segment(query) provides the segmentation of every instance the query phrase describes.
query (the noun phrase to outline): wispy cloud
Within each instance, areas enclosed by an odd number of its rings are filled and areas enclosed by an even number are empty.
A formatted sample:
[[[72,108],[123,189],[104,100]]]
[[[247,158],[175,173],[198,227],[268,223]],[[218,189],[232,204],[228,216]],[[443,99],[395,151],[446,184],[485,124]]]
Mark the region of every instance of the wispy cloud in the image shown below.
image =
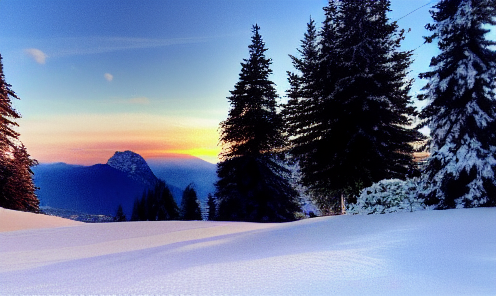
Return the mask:
[[[151,102],[150,101],[147,97],[135,97],[137,98],[132,98],[126,101],[126,103],[133,104],[143,105],[147,105]]]
[[[107,81],[111,82],[113,79],[114,78],[112,74],[108,73],[106,73],[105,72],[104,77]]]
[[[106,101],[105,102],[105,103],[115,105],[113,104],[126,105],[148,105],[152,102],[149,98],[143,96],[143,97],[122,98],[113,98]]]
[[[73,38],[59,38],[52,40],[52,44],[56,46],[53,56],[62,57],[62,56],[85,55],[97,54],[128,50],[164,47],[182,44],[189,44],[205,42],[209,40],[209,37],[174,38],[165,39],[145,38],[112,37],[75,37]]]
[[[29,56],[33,58],[37,63],[41,64],[45,64],[45,63],[47,56],[44,52],[38,49],[34,48],[29,48],[24,50],[24,52]]]

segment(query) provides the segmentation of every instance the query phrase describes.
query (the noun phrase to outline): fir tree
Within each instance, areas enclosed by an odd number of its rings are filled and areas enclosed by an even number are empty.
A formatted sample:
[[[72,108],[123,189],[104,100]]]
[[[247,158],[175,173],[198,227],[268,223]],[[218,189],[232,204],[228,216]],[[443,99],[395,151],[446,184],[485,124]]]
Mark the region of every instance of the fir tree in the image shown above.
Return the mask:
[[[179,209],[169,189],[163,180],[159,180],[153,188],[145,190],[142,195],[141,199],[136,199],[134,203],[131,217],[131,221],[152,221],[173,220],[179,218]]]
[[[131,218],[130,220],[133,221],[140,221],[139,212],[139,200],[137,197],[134,202],[133,207]]]
[[[411,53],[398,51],[403,35],[403,31],[399,31],[396,22],[390,22],[387,16],[390,4],[388,0],[370,1],[345,1],[330,1],[329,6],[325,8],[326,19],[320,32],[320,44],[317,60],[313,56],[314,46],[308,46],[310,40],[315,40],[311,33],[312,29],[310,25],[302,45],[302,60],[294,63],[302,78],[297,80],[297,87],[292,86],[288,96],[294,96],[293,89],[308,89],[312,99],[305,98],[305,93],[299,93],[301,102],[310,102],[311,107],[300,107],[300,110],[311,110],[313,121],[305,120],[305,113],[296,117],[298,122],[310,132],[303,133],[302,141],[297,138],[296,147],[292,151],[299,160],[302,174],[302,183],[308,188],[317,202],[324,211],[332,211],[339,205],[341,195],[349,196],[349,201],[364,188],[379,180],[393,178],[405,178],[414,166],[413,161],[413,148],[410,143],[420,140],[423,136],[415,129],[410,129],[415,111],[408,94],[412,82],[407,76]],[[319,63],[315,67],[315,59]],[[309,82],[302,79],[306,77]]]
[[[306,92],[312,98],[302,100],[307,103],[306,111],[308,115],[298,115],[297,118],[304,132],[303,141],[297,142],[291,153],[297,158],[301,172],[301,182],[309,191],[311,197],[323,213],[337,212],[339,197],[335,191],[329,187],[330,179],[326,174],[330,161],[325,152],[332,143],[328,139],[329,126],[333,117],[332,94],[334,90],[334,83],[341,73],[338,64],[338,39],[339,19],[339,8],[336,1],[329,1],[328,6],[324,7],[325,17],[322,28],[315,39],[312,26],[307,25],[307,35],[302,43],[302,61],[305,67],[298,67],[295,63],[295,68],[299,70],[305,83],[304,88],[311,90]],[[317,41],[313,41],[318,39],[318,43],[313,50],[312,45]],[[317,57],[312,53],[317,49]]]
[[[11,89],[11,85],[6,83],[3,70],[2,58],[0,54],[0,207],[16,210],[35,212],[39,212],[39,201],[35,194],[36,188],[32,180],[33,174],[31,167],[37,164],[36,160],[31,159],[25,147],[18,138],[19,134],[14,129],[19,125],[14,121],[20,118],[19,114],[12,106],[12,99],[19,99],[15,93]]]
[[[208,220],[212,221],[215,220],[216,220],[216,210],[217,206],[215,198],[212,194],[209,193],[207,198],[208,214]]]
[[[259,32],[259,28],[256,24],[253,28],[252,43],[249,47],[249,58],[244,60],[238,82],[228,98],[231,105],[228,118],[220,124],[221,135],[220,140],[223,146],[221,156],[223,160],[218,166],[217,173],[220,179],[216,184],[216,196],[218,201],[219,219],[224,220],[267,221],[285,221],[294,220],[294,212],[298,211],[299,207],[296,201],[296,193],[287,180],[288,170],[282,165],[278,156],[285,144],[282,116],[276,111],[278,97],[273,82],[269,80],[271,59],[265,57],[266,47]]]
[[[429,42],[437,38],[441,53],[431,60],[431,71],[421,74],[420,78],[426,78],[428,82],[420,98],[428,101],[428,105],[422,112],[421,116],[431,131],[430,154],[423,178],[426,184],[424,195],[430,204],[438,204],[439,208],[490,206],[496,206],[496,180],[495,176],[496,162],[495,158],[496,148],[496,54],[494,50],[496,42],[487,39],[486,25],[496,25],[496,0],[441,0],[431,12],[434,23],[426,26],[433,34],[425,39]]]
[[[338,17],[338,22],[343,24],[338,32],[339,37],[338,62],[340,76],[334,83],[334,89],[329,99],[331,116],[327,138],[330,150],[323,153],[332,157],[327,172],[330,178],[330,187],[348,195],[357,195],[361,189],[383,179],[397,178],[404,179],[413,164],[413,147],[409,144],[422,138],[416,130],[406,128],[411,125],[415,111],[408,94],[412,82],[407,76],[411,52],[399,52],[399,45],[403,37],[396,23],[391,23],[387,17],[390,3],[384,0],[376,1],[342,1],[341,13]]]
[[[176,203],[170,190],[167,186],[164,181],[160,180],[156,185],[153,192],[155,194],[157,201],[157,220],[174,220],[179,219],[179,209],[177,203]]]
[[[122,205],[119,205],[117,210],[116,215],[114,219],[117,222],[123,222],[127,221],[127,219],[125,215],[123,210]]]
[[[146,191],[145,191],[142,196],[143,197],[139,200],[138,207],[138,215],[139,221],[146,221],[148,220],[147,205],[147,199],[148,197]]]
[[[300,182],[310,190],[311,196],[325,213],[331,203],[328,198],[329,192],[323,192],[328,187],[320,181],[328,182],[318,175],[326,164],[318,157],[317,151],[322,148],[321,140],[326,131],[322,111],[324,101],[322,95],[330,92],[329,88],[333,80],[330,76],[336,73],[332,68],[335,55],[333,51],[337,26],[334,20],[336,16],[336,7],[333,1],[329,1],[329,6],[324,8],[326,16],[321,32],[317,33],[315,22],[311,19],[307,26],[307,30],[301,43],[301,49],[297,49],[301,57],[290,56],[296,73],[288,72],[288,78],[291,88],[287,91],[288,103],[284,106],[283,113],[289,137],[290,148],[289,152],[298,163],[301,174]]]
[[[302,58],[300,58],[290,55],[294,67],[299,73],[293,73],[288,71],[288,78],[291,88],[287,93],[289,99],[287,104],[284,105],[283,114],[288,135],[290,136],[290,150],[293,155],[307,155],[310,149],[308,148],[318,137],[315,119],[318,109],[319,104],[317,100],[319,97],[318,92],[320,88],[318,84],[318,65],[319,54],[316,29],[314,20],[310,18],[310,22],[307,25],[307,30],[302,41],[301,49],[297,49]],[[304,165],[305,157],[300,157]]]
[[[200,207],[196,192],[190,183],[183,192],[181,204],[180,215],[180,220],[202,220],[201,210]]]

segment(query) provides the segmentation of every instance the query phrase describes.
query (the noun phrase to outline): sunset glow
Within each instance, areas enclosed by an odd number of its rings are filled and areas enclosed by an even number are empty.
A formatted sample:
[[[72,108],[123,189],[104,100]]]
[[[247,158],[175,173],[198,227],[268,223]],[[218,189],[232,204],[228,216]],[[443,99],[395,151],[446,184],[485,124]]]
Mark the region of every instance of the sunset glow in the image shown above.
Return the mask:
[[[170,118],[145,114],[120,114],[112,115],[76,114],[72,115],[55,116],[42,121],[36,120],[23,120],[20,128],[21,138],[25,145],[30,146],[30,154],[36,157],[39,162],[62,162],[87,165],[98,163],[104,163],[117,151],[132,150],[146,158],[168,156],[178,157],[191,155],[216,164],[220,149],[217,145],[218,140],[217,127],[215,122],[184,117]]]

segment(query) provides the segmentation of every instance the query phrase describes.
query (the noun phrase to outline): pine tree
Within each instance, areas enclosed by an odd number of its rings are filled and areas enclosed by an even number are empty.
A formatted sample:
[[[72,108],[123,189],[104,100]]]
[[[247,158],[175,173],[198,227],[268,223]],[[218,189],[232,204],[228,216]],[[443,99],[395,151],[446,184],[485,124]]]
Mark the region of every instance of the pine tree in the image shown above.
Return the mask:
[[[147,199],[148,197],[146,191],[145,191],[142,196],[143,197],[139,200],[138,207],[138,215],[139,221],[146,221],[148,220],[147,205]]]
[[[300,58],[290,55],[294,68],[300,73],[293,73],[288,71],[288,78],[291,88],[287,93],[289,99],[283,110],[283,114],[288,135],[290,135],[290,146],[292,155],[304,155],[308,154],[308,146],[312,144],[318,136],[315,126],[315,118],[317,111],[320,86],[318,84],[318,66],[319,52],[318,47],[317,34],[314,20],[310,18],[310,22],[307,25],[307,30],[302,41],[301,49],[297,49],[302,58]],[[305,157],[300,157],[303,163]]]
[[[123,210],[122,205],[119,205],[117,210],[116,215],[114,219],[117,222],[123,222],[127,221],[127,219],[125,215]]]
[[[332,157],[327,172],[329,176],[331,188],[347,195],[357,195],[361,189],[383,179],[398,178],[404,179],[413,164],[413,147],[409,144],[420,139],[420,135],[416,130],[408,129],[415,111],[408,93],[411,86],[411,80],[407,79],[407,73],[410,62],[411,52],[399,52],[398,47],[403,37],[396,23],[391,23],[387,17],[390,3],[386,0],[376,1],[342,1],[341,12],[337,19],[342,25],[338,31],[339,39],[338,57],[339,77],[334,83],[334,89],[329,98],[331,116],[327,137],[329,150],[323,153]]]
[[[174,220],[179,218],[179,209],[170,190],[163,180],[159,180],[153,188],[144,190],[141,199],[136,198],[134,203],[131,217],[131,221],[153,221]]]
[[[130,221],[140,221],[139,212],[139,200],[140,199],[136,198],[133,205],[133,208]]]
[[[425,39],[429,42],[437,38],[441,53],[431,60],[431,71],[419,75],[428,81],[420,98],[428,101],[427,107],[422,111],[421,116],[431,131],[430,154],[423,178],[426,184],[424,195],[430,204],[437,204],[440,209],[462,207],[496,206],[496,180],[495,176],[496,166],[496,54],[494,50],[496,42],[487,39],[486,25],[496,25],[496,0],[441,0],[431,12],[434,23],[426,26],[433,34]]]
[[[252,43],[249,47],[250,58],[244,60],[238,82],[228,98],[231,105],[228,118],[220,124],[221,135],[220,141],[223,145],[221,156],[223,160],[218,166],[217,173],[220,179],[216,184],[216,196],[218,201],[219,219],[224,220],[267,221],[285,221],[294,220],[294,212],[298,211],[299,207],[296,201],[296,193],[287,180],[288,171],[282,164],[278,157],[285,144],[282,116],[276,110],[278,97],[273,82],[269,80],[271,59],[265,57],[266,47],[259,32],[259,28],[256,24],[253,28]]]
[[[290,55],[293,65],[297,72],[293,73],[288,71],[288,78],[291,88],[287,91],[288,103],[284,106],[283,113],[290,142],[290,153],[297,162],[301,173],[301,183],[308,188],[314,200],[324,212],[328,211],[329,203],[327,188],[327,181],[318,175],[326,164],[318,156],[317,151],[322,148],[322,137],[326,132],[322,108],[324,104],[323,95],[330,92],[329,88],[333,80],[331,76],[336,73],[333,69],[335,56],[333,52],[337,26],[334,19],[336,15],[336,7],[333,1],[329,1],[329,6],[324,8],[326,16],[321,32],[317,33],[314,20],[310,19],[304,38],[301,42],[301,49],[297,49],[301,58]],[[326,183],[322,185],[321,181]]]
[[[189,184],[183,192],[181,204],[180,215],[180,220],[202,220],[201,210],[195,189],[194,189],[192,184]]]
[[[403,35],[395,22],[390,22],[387,16],[390,4],[387,0],[369,1],[331,1],[325,9],[326,17],[321,31],[318,57],[314,58],[315,45],[307,46],[315,43],[310,24],[302,44],[302,59],[294,61],[295,68],[300,71],[300,79],[289,78],[296,82],[289,93],[290,98],[299,95],[300,102],[310,102],[311,107],[306,107],[301,103],[296,118],[302,128],[304,137],[298,137],[292,152],[299,159],[302,175],[302,183],[308,188],[317,202],[324,211],[332,211],[337,209],[343,194],[352,202],[361,189],[383,179],[398,178],[404,179],[413,167],[413,148],[410,143],[420,140],[423,136],[415,129],[410,129],[415,112],[408,94],[412,81],[406,78],[412,52],[398,51]],[[306,120],[306,112],[301,110],[311,110],[313,121]],[[310,91],[306,93],[293,92],[302,88]],[[308,93],[313,99],[304,98]]]
[[[216,211],[217,205],[215,199],[213,195],[209,193],[207,198],[208,214],[208,220],[212,221],[215,220],[216,220]]]
[[[31,167],[37,164],[36,160],[31,159],[25,147],[18,138],[19,134],[14,129],[19,125],[14,121],[20,118],[19,114],[12,106],[12,99],[20,99],[11,89],[11,85],[6,83],[3,70],[2,58],[0,54],[0,207],[24,211],[39,212],[39,201],[35,194],[36,188],[33,182],[33,174]]]
[[[157,199],[157,220],[174,220],[179,219],[179,209],[177,203],[176,203],[170,190],[164,181],[160,180],[155,186],[154,193]]]
[[[339,14],[339,8],[336,1],[329,1],[328,6],[324,7],[325,17],[322,28],[317,36],[318,43],[315,49],[306,49],[305,44],[314,44],[313,38],[309,39],[305,36],[308,41],[303,43],[302,56],[306,71],[297,68],[305,79],[306,88],[310,87],[311,91],[306,93],[313,98],[304,100],[309,105],[306,109],[309,114],[305,117],[300,115],[297,117],[304,127],[305,134],[304,141],[300,141],[292,151],[293,156],[297,157],[301,173],[301,182],[308,190],[311,197],[323,213],[337,212],[339,196],[329,185],[331,181],[327,173],[330,160],[325,152],[333,143],[324,136],[329,133],[329,126],[333,117],[334,108],[330,99],[334,90],[334,83],[338,78],[341,70],[338,66],[338,31],[340,26],[338,18]],[[312,36],[312,27],[307,25],[307,35]],[[315,59],[313,51],[317,50],[317,56]],[[304,55],[305,51],[311,55]]]

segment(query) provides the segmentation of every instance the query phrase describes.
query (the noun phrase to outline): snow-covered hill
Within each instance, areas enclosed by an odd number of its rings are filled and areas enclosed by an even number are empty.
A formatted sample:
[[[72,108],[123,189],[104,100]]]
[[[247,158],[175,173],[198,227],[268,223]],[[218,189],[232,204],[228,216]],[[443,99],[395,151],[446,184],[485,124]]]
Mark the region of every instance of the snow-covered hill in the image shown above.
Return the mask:
[[[78,226],[23,230],[0,233],[0,294],[93,294],[224,295],[496,295],[496,208],[480,208],[443,211],[427,211],[381,215],[324,217],[283,224],[267,224],[220,222],[139,222],[88,224]],[[0,231],[2,226],[4,212],[0,211]]]

